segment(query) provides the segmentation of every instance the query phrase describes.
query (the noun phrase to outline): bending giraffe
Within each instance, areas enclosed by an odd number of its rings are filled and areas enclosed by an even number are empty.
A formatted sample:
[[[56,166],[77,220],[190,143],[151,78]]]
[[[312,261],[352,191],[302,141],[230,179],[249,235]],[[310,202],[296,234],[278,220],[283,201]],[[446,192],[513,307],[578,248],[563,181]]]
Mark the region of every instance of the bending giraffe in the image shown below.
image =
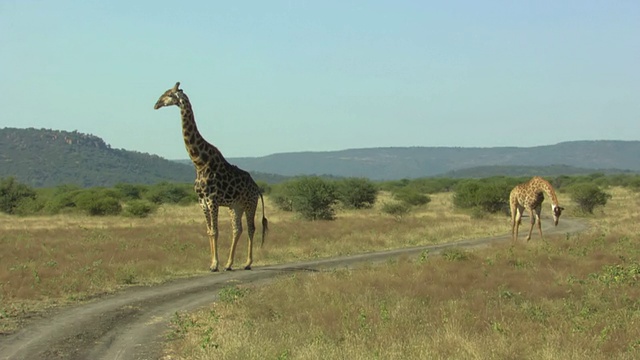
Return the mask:
[[[531,218],[531,224],[526,241],[530,240],[534,225],[537,219],[537,225],[541,238],[543,238],[540,218],[541,208],[545,192],[551,199],[551,206],[553,217],[554,225],[557,226],[560,215],[564,208],[560,207],[554,190],[551,184],[541,177],[536,176],[527,182],[518,185],[514,187],[510,194],[510,207],[512,226],[512,240],[516,242],[518,235],[518,230],[524,210],[528,210]]]
[[[253,240],[255,229],[254,218],[259,198],[262,203],[262,243],[264,243],[265,236],[268,229],[268,222],[264,214],[264,201],[260,189],[248,172],[228,163],[220,151],[202,137],[197,128],[191,104],[187,96],[179,87],[181,83],[177,82],[174,87],[163,93],[155,104],[154,109],[175,105],[179,107],[181,113],[183,137],[186,149],[195,167],[196,175],[194,188],[205,216],[211,251],[211,264],[209,269],[213,272],[218,271],[218,211],[220,206],[229,208],[232,223],[233,235],[229,257],[225,266],[225,270],[232,270],[236,246],[242,232],[242,215],[246,213],[246,219],[248,231],[248,248],[247,261],[243,269],[250,270],[253,260]]]

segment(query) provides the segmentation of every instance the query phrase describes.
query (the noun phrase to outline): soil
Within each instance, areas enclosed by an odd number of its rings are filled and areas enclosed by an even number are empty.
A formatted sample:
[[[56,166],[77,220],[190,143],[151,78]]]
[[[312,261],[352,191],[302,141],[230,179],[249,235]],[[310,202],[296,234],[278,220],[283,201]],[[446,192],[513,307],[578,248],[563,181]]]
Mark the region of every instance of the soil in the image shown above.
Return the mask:
[[[450,247],[475,248],[499,241],[508,241],[511,236],[504,236],[474,239],[444,244],[408,248],[296,263],[257,267],[250,271],[240,270],[205,275],[171,281],[161,285],[144,287],[133,287],[117,293],[97,298],[81,305],[62,308],[39,314],[28,320],[20,330],[12,334],[0,336],[0,359],[163,359],[163,344],[169,329],[168,324],[176,312],[192,311],[215,302],[219,290],[232,284],[264,283],[284,273],[351,267],[359,264],[383,261],[396,257],[416,255],[428,248],[431,255]],[[544,227],[545,235],[580,232],[586,229],[586,224],[578,220],[564,218],[557,227]],[[540,241],[535,232],[531,241]]]

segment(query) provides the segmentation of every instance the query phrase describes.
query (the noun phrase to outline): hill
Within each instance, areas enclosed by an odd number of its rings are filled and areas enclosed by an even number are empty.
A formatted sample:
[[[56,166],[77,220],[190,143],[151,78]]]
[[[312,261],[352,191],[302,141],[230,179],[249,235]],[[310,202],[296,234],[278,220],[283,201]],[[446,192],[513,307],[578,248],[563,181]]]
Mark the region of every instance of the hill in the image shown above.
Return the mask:
[[[640,141],[601,141],[566,142],[553,145],[526,148],[512,147],[474,148],[446,147],[407,147],[356,149],[338,151],[285,153],[253,158],[229,158],[230,162],[250,172],[257,181],[276,183],[296,175],[318,175],[330,177],[364,177],[374,180],[391,180],[438,176],[451,177],[485,177],[497,175],[520,176],[538,175],[547,176],[586,174],[596,172],[640,172]],[[176,182],[192,182],[195,177],[193,166],[189,160],[172,161],[150,154],[112,148],[97,136],[56,130],[0,128],[0,177],[15,176],[20,182],[36,187],[48,187],[64,184],[76,184],[84,187],[113,185],[119,182],[149,184],[165,181]]]
[[[0,130],[0,177],[14,176],[18,181],[34,187],[49,187],[64,184],[75,184],[83,187],[102,186],[112,186],[117,183],[153,184],[164,181],[187,183],[193,182],[195,176],[194,165],[175,162],[151,154],[112,148],[99,137],[82,133],[43,129],[27,129],[5,128]],[[282,181],[283,177],[269,174],[252,174],[254,179],[272,182]]]
[[[608,169],[592,169],[582,168],[564,165],[550,165],[546,166],[482,166],[450,171],[437,177],[450,178],[484,178],[499,175],[513,177],[527,177],[538,176],[549,177],[561,175],[573,176],[574,175],[587,175],[597,173],[609,174],[630,173],[634,172],[630,170]]]
[[[598,141],[575,141],[536,147],[502,147],[480,148],[442,147],[405,147],[358,149],[324,152],[303,152],[276,154],[258,158],[233,158],[229,160],[246,170],[275,173],[288,176],[318,174],[330,174],[336,176],[350,176],[365,177],[376,180],[386,180],[462,174],[467,177],[478,177],[509,174],[517,176],[539,171],[541,167],[551,167],[544,171],[549,175],[559,175],[568,170],[571,174],[589,172],[618,172],[623,171],[640,172],[640,141],[618,141],[600,140]]]

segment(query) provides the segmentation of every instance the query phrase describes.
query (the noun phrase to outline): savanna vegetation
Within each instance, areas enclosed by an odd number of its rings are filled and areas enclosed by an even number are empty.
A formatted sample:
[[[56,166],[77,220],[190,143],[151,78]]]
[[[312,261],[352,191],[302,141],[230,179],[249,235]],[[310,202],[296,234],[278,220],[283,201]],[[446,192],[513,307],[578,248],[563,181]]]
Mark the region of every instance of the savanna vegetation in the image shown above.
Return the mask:
[[[625,188],[609,188],[610,201],[592,215],[570,209],[563,216],[584,216],[591,228],[583,233],[547,237],[544,242],[535,237],[528,243],[501,243],[473,251],[453,248],[439,255],[424,252],[414,258],[399,259],[385,264],[317,273],[299,273],[282,277],[267,286],[229,286],[221,293],[220,300],[207,308],[192,314],[177,312],[173,320],[166,352],[174,359],[255,359],[259,358],[292,359],[635,359],[640,356],[640,229],[639,221],[640,194]],[[500,224],[500,231],[508,231],[503,218],[475,220],[469,216],[465,221]],[[559,193],[561,204],[570,202],[567,194]],[[452,210],[451,197],[447,197],[447,212]],[[444,201],[438,194],[436,202]]]
[[[634,358],[640,350],[638,286],[640,263],[637,221],[639,200],[637,176],[583,176],[551,179],[566,210],[562,217],[580,216],[593,224],[587,233],[548,238],[543,242],[535,237],[526,245],[501,244],[471,252],[455,248],[440,256],[425,252],[421,256],[363,268],[284,277],[265,287],[228,287],[211,308],[194,314],[176,313],[167,351],[179,358],[298,358],[537,358]],[[0,319],[0,332],[13,331],[22,317],[47,307],[71,303],[133,285],[158,283],[168,279],[208,272],[208,249],[203,218],[190,185],[164,183],[156,186],[121,184],[114,187],[81,189],[71,186],[35,190],[7,178],[0,182]],[[497,178],[476,180],[427,179],[374,183],[362,179],[330,180],[311,177],[268,186],[262,183],[271,230],[264,247],[255,249],[255,266],[351,254],[402,247],[432,244],[508,233],[511,227],[501,205],[505,187],[528,179]],[[595,205],[591,212],[579,209],[570,189],[584,183],[595,185],[606,201]],[[296,198],[321,214],[328,206],[332,220],[307,221],[301,209],[293,206]],[[228,226],[220,226],[221,252],[227,252],[231,235]],[[399,216],[384,210],[391,205],[405,206],[406,211]],[[227,213],[222,210],[220,224],[228,224]],[[352,198],[363,199],[356,207]]]

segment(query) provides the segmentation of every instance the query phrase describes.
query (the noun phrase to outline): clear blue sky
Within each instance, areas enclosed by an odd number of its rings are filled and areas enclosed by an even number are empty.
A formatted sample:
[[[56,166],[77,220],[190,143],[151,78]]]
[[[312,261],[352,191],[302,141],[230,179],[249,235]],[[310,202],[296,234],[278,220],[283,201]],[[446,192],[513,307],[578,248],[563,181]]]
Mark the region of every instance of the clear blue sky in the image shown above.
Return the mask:
[[[463,147],[534,146],[574,140],[640,140],[640,1],[390,1],[78,1],[0,0],[0,127],[45,128],[89,133],[101,137],[113,147],[156,154],[171,159],[188,158],[182,140],[178,108],[152,109],[157,97],[179,80],[191,100],[201,133],[228,157],[257,156],[286,152],[396,146],[458,146]]]

